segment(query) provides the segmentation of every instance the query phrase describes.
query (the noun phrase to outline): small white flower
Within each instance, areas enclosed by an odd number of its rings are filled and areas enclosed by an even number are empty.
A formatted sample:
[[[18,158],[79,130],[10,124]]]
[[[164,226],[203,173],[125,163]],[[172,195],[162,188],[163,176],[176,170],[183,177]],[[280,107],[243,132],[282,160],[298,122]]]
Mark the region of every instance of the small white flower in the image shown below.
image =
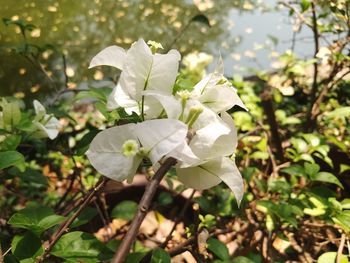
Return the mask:
[[[193,92],[193,97],[195,97],[203,104],[217,113],[229,110],[234,106],[237,105],[241,107],[246,110],[248,110],[243,103],[239,97],[236,90],[228,80],[224,77],[223,62],[220,56],[219,62],[214,72],[203,78],[200,82],[195,85]]]
[[[44,137],[48,137],[52,140],[56,138],[58,134],[61,127],[61,126],[57,118],[56,118],[51,114],[46,114],[46,111],[44,107],[39,101],[35,100],[33,102],[34,108],[36,115],[34,121],[33,119],[33,123],[39,130],[39,136]]]

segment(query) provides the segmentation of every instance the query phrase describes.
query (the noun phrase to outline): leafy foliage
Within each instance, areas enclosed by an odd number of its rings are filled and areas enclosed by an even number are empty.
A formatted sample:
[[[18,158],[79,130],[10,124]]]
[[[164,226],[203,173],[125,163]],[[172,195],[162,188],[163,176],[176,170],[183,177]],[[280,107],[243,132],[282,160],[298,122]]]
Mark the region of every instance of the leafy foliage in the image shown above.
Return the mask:
[[[192,239],[186,247],[195,257],[212,262],[283,262],[287,260],[301,261],[336,262],[342,234],[348,239],[350,222],[350,155],[349,58],[348,35],[349,3],[345,1],[320,1],[316,7],[313,1],[304,0],[285,4],[291,16],[313,31],[317,39],[331,38],[330,45],[320,41],[314,57],[308,59],[300,58],[290,50],[276,58],[280,67],[273,72],[256,72],[254,78],[235,76],[229,80],[236,88],[249,113],[236,106],[229,110],[238,131],[238,146],[234,157],[244,179],[245,191],[241,205],[237,206],[236,199],[227,186],[221,184],[210,189],[196,192],[193,206],[189,205],[187,188],[176,179],[174,169],[167,174],[164,184],[152,205],[153,213],[149,217],[125,262],[140,262],[147,257],[152,262],[171,262],[173,249]],[[72,96],[62,97],[68,88],[55,99],[46,103],[47,113],[38,113],[27,100],[13,97],[1,98],[0,107],[0,243],[5,262],[34,262],[45,254],[45,247],[66,220],[79,213],[45,257],[54,262],[99,262],[111,260],[130,222],[136,213],[142,184],[138,183],[132,187],[112,183],[94,195],[93,201],[80,212],[78,207],[102,177],[91,166],[84,155],[93,139],[102,129],[117,125],[141,122],[140,117],[134,113],[130,115],[123,109],[108,110],[108,98],[112,87],[96,87],[93,82],[87,89],[74,91]],[[185,60],[172,92],[189,91],[202,78],[210,59],[206,58],[193,69]],[[13,51],[30,59],[38,67],[38,57],[48,50],[59,53],[58,49],[49,45],[33,45],[26,41],[21,45],[13,47]],[[63,125],[57,138],[49,142],[45,127],[44,115],[49,119],[57,117]],[[22,20],[2,19],[7,27],[17,27],[24,38],[37,27]],[[197,25],[210,26],[210,16],[199,14],[188,22]],[[150,251],[148,244],[158,248],[170,231],[175,221],[177,225],[167,245]],[[150,177],[155,173],[144,159],[138,172]],[[347,262],[346,243],[340,257],[340,262]],[[204,233],[204,238],[198,243],[199,233]],[[269,36],[276,45],[278,39]]]

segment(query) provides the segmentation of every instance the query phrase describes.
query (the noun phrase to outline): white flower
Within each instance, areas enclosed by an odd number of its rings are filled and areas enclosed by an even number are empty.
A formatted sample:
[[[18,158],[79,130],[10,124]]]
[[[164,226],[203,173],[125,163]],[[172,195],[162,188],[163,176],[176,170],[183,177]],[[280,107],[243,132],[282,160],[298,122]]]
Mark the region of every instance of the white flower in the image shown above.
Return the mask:
[[[143,39],[140,39],[132,45],[129,50],[125,52],[122,48],[115,46],[109,47],[103,50],[94,57],[90,64],[90,68],[100,65],[107,65],[116,67],[122,71],[119,82],[109,97],[107,106],[111,109],[119,107],[125,108],[127,112],[135,111],[140,114],[143,110],[148,119],[157,117],[162,109],[159,105],[155,106],[153,105],[158,102],[149,98],[145,102],[142,92],[146,90],[152,90],[161,91],[171,95],[173,86],[178,72],[179,61],[181,57],[178,51],[174,50],[170,50],[167,54],[153,54],[150,48]]]
[[[33,102],[34,108],[36,115],[34,121],[33,119],[33,123],[39,130],[39,136],[44,137],[48,137],[52,140],[56,138],[58,134],[61,127],[61,126],[58,120],[51,114],[46,114],[46,111],[44,107],[39,101],[35,100]]]
[[[93,140],[90,145],[89,149],[86,153],[91,163],[98,172],[110,178],[119,181],[127,179],[130,183],[145,153],[148,156],[154,165],[164,156],[173,150],[181,146],[186,139],[187,133],[187,126],[183,123],[177,120],[165,119],[158,120],[150,120],[135,124],[128,124],[107,129],[99,133]]]
[[[157,43],[152,43],[151,50],[141,38],[126,52],[118,47],[110,47],[100,52],[91,62],[90,68],[97,65],[108,65],[116,67],[122,70],[120,81],[111,94],[107,104],[111,108],[123,107],[129,115],[134,111],[147,119],[158,117],[165,112],[168,119],[149,120],[136,124],[130,124],[109,129],[98,134],[92,142],[87,154],[92,164],[101,174],[119,181],[126,179],[131,181],[143,157],[147,156],[156,167],[161,159],[171,157],[178,160],[176,167],[178,177],[186,186],[201,190],[209,188],[223,182],[232,190],[238,203],[242,201],[243,191],[243,181],[235,162],[228,157],[234,154],[237,144],[237,132],[231,117],[226,111],[236,105],[246,109],[236,90],[223,74],[223,64],[221,57],[215,72],[202,79],[191,92],[187,91],[181,91],[173,97],[172,89],[177,73],[180,56],[175,49],[164,55],[156,54]],[[194,135],[189,144],[186,139],[188,130],[194,131]]]
[[[234,149],[230,142],[232,137],[228,136],[229,143],[221,143],[224,139],[220,139],[220,146],[213,147],[216,140],[223,135],[229,135],[234,128],[232,128],[233,124],[232,118],[223,114],[223,118],[220,118],[214,111],[207,107],[197,100],[189,98],[186,94],[182,94],[182,98],[177,99],[173,96],[169,96],[163,93],[154,91],[148,91],[145,93],[146,97],[151,96],[159,101],[167,114],[168,118],[176,119],[180,119],[190,126],[188,127],[194,129],[196,134],[191,141],[190,146],[186,145],[186,142],[179,148],[171,152],[168,156],[178,159],[183,167],[187,167],[192,166],[204,160],[205,153],[210,153],[209,155],[216,153],[215,157],[224,155],[219,155],[221,154],[229,155],[228,152],[232,153]],[[223,146],[231,147],[229,151]],[[191,117],[195,117],[193,122],[190,121]],[[183,104],[183,98],[187,98],[185,102]],[[197,111],[197,115],[192,114]]]
[[[234,194],[238,203],[240,203],[243,195],[243,181],[239,171],[234,162],[225,156],[229,156],[233,154],[237,146],[237,132],[232,117],[225,112],[221,113],[221,117],[198,101],[191,99],[187,100],[185,109],[183,115],[185,120],[189,116],[190,109],[200,106],[202,110],[197,119],[192,125],[196,133],[188,145],[185,141],[179,146],[170,152],[166,157],[172,157],[178,160],[176,169],[179,180],[183,182],[186,186],[201,190],[209,188],[218,184],[222,181],[227,184]],[[181,114],[181,102],[173,97],[154,92],[146,92],[158,99],[165,109],[167,115],[173,118],[178,118]]]
[[[189,146],[192,152],[199,160],[191,162],[188,158],[178,164],[176,169],[179,180],[183,182],[186,186],[201,190],[210,188],[218,184],[222,181],[231,189],[234,194],[238,204],[241,202],[243,194],[243,180],[237,167],[234,161],[227,157],[224,157],[234,154],[237,144],[237,132],[233,120],[230,115],[225,112],[221,114],[221,118],[228,128],[228,133],[218,132],[217,131],[224,128],[218,123],[212,123],[197,131],[196,134],[191,141]]]
[[[229,110],[234,106],[237,105],[241,107],[246,110],[248,110],[243,103],[239,97],[236,90],[228,80],[224,77],[223,62],[220,56],[219,62],[214,72],[203,78],[200,82],[196,84],[192,93],[194,97],[198,99],[201,103],[211,109],[217,113]]]

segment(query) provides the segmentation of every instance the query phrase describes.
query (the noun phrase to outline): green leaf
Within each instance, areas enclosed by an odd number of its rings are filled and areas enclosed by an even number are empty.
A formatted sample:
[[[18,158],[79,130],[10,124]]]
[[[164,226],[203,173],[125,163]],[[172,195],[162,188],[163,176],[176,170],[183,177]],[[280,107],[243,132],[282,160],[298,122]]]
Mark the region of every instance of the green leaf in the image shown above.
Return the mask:
[[[111,92],[112,90],[111,88],[107,87],[96,88],[90,87],[89,90],[83,91],[80,92],[76,95],[75,100],[87,99],[91,99],[92,98],[106,103],[107,102],[107,98]]]
[[[94,137],[98,134],[99,130],[95,128],[91,128],[88,133],[85,134],[77,143],[75,147],[76,147],[76,154],[79,156],[84,155],[87,150],[88,149],[90,144]]]
[[[154,250],[152,254],[151,263],[170,263],[171,261],[171,259],[169,255],[165,250],[159,248],[155,250]]]
[[[28,231],[23,235],[19,236],[15,236],[12,241],[11,248],[12,253],[16,256],[16,258],[22,262],[26,259],[34,259],[42,254],[43,254],[44,250],[42,246],[41,241],[36,235],[29,231]],[[35,261],[30,260],[25,261],[28,262],[33,262]]]
[[[335,263],[337,258],[337,252],[327,252],[325,253],[324,253],[317,259],[317,263]],[[349,262],[347,256],[345,255],[341,255],[340,263],[347,263]]]
[[[158,197],[157,200],[157,201],[159,205],[163,205],[165,206],[171,204],[173,201],[172,195],[169,193],[165,192],[161,192]]]
[[[20,178],[21,184],[25,190],[32,191],[37,191],[39,187],[39,189],[46,189],[48,185],[48,177],[45,176],[40,172],[31,168],[27,168],[24,172],[19,171],[19,169],[15,167],[13,167],[8,170],[8,173],[19,178]]]
[[[16,151],[6,151],[4,152],[0,152],[0,170],[13,166],[19,165],[24,162],[24,156],[20,153]]]
[[[269,191],[279,193],[290,194],[292,190],[290,183],[289,183],[283,178],[274,178],[270,177],[268,181],[268,187]]]
[[[137,211],[138,205],[136,202],[127,200],[125,201],[123,201],[114,207],[111,213],[112,218],[119,218],[127,220],[132,220]]]
[[[292,137],[291,142],[293,146],[297,151],[298,153],[302,153],[306,152],[306,151],[308,147],[306,142],[302,139],[297,138],[293,138]]]
[[[21,118],[21,114],[19,106],[17,102],[17,101],[8,102],[4,99],[3,98],[2,105],[2,113],[3,123],[6,129],[8,127],[12,129],[12,128],[20,122]]]
[[[84,232],[75,231],[66,234],[62,236],[53,248],[51,254],[57,257],[63,258],[75,262],[81,262],[79,261],[88,262],[99,262],[111,259],[114,253],[92,235]]]
[[[258,160],[260,159],[261,160],[267,160],[269,158],[269,154],[266,152],[260,151],[256,151],[250,155],[250,158]]]
[[[37,235],[40,235],[41,233],[55,225],[60,223],[65,220],[65,217],[54,214],[53,210],[51,208],[43,207],[32,206],[24,209],[16,213],[9,219],[8,223],[15,227],[22,228],[30,230]]]
[[[305,173],[304,168],[302,166],[298,165],[291,165],[291,166],[284,168],[281,170],[283,172],[293,176],[303,176]]]
[[[125,260],[125,263],[139,263],[147,253],[148,252],[136,252],[132,253],[128,254],[128,255]]]
[[[316,175],[320,169],[320,166],[318,164],[312,163],[304,163],[304,168],[306,173],[310,178]]]
[[[341,201],[341,205],[342,209],[350,209],[350,199],[348,198],[345,199]]]
[[[314,181],[317,181],[330,183],[338,185],[339,187],[343,189],[343,186],[336,176],[328,172],[319,172],[314,175],[310,176],[310,179]]]
[[[303,134],[303,138],[312,146],[315,147],[319,145],[320,143],[320,139],[317,135],[311,134]]]
[[[208,246],[208,250],[209,250],[216,256],[222,260],[230,259],[229,258],[229,253],[227,248],[225,244],[214,238],[210,238],[207,242]]]
[[[83,209],[83,210],[76,219],[75,219],[70,227],[70,228],[74,228],[83,225],[87,223],[94,218],[97,214],[97,212],[95,208],[89,207],[87,207]]]
[[[334,216],[336,217],[332,217],[332,220],[343,228],[346,232],[350,232],[350,211],[348,210],[340,212],[339,212]]]
[[[350,115],[350,106],[346,106],[348,107],[340,107],[331,112],[326,115],[326,118],[331,119],[329,118],[334,118],[349,117]]]
[[[243,131],[249,131],[255,128],[255,125],[253,124],[253,120],[251,115],[249,113],[242,111],[238,111],[240,112],[234,112],[233,114],[235,126]]]
[[[232,261],[232,263],[255,263],[255,262],[248,258],[243,256],[237,256],[239,257],[235,257]]]
[[[22,136],[13,134],[13,135],[6,136],[5,140],[1,143],[1,151],[12,151],[16,150],[17,146],[20,144],[21,140],[21,137]]]
[[[308,0],[301,0],[301,1],[300,3],[302,12],[304,12],[311,6],[311,2]]]

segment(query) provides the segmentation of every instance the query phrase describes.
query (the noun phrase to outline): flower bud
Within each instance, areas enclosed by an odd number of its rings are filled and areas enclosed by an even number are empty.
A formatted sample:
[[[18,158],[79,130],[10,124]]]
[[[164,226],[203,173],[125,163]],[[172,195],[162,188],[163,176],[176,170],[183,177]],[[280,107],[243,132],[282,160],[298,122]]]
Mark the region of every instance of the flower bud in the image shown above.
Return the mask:
[[[155,41],[149,40],[147,43],[149,46],[153,54],[155,54],[156,53],[158,49],[164,49],[163,46],[159,43]]]
[[[135,156],[138,152],[139,151],[139,147],[138,143],[134,140],[127,140],[122,146],[122,154],[127,157],[131,157]]]

